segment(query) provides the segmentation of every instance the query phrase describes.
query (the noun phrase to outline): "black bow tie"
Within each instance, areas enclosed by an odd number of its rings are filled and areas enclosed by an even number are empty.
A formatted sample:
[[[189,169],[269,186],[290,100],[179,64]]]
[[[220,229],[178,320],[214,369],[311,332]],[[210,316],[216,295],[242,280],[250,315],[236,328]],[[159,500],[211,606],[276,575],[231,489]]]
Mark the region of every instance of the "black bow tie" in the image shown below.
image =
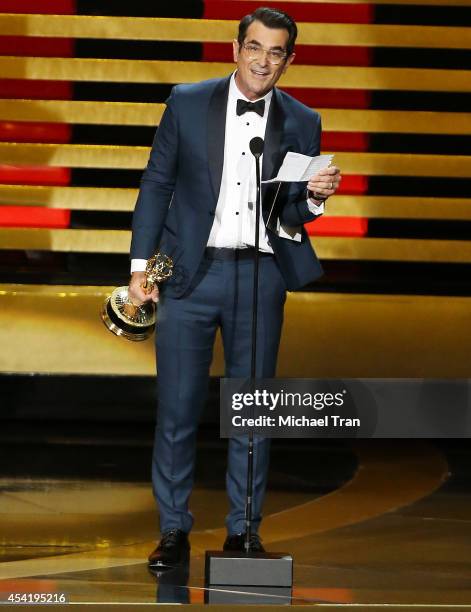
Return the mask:
[[[263,117],[265,108],[265,100],[260,100],[254,103],[246,101],[242,99],[238,99],[237,102],[236,112],[238,116],[242,115],[246,112],[252,111]]]

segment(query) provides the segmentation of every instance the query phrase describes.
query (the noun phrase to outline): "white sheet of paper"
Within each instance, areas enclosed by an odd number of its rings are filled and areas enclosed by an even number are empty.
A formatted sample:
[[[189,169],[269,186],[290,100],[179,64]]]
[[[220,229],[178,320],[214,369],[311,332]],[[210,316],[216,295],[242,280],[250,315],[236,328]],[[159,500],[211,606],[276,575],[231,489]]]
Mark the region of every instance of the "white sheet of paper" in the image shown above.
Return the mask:
[[[334,156],[325,154],[314,157],[307,156],[299,153],[291,152],[287,152],[278,173],[277,177],[268,180],[262,181],[262,183],[283,182],[300,182],[307,181],[318,172],[330,165]]]
[[[281,224],[278,219],[277,226],[277,230],[276,232],[279,237],[295,241],[296,242],[301,242],[302,237],[301,230],[301,226],[297,227],[286,227]]]

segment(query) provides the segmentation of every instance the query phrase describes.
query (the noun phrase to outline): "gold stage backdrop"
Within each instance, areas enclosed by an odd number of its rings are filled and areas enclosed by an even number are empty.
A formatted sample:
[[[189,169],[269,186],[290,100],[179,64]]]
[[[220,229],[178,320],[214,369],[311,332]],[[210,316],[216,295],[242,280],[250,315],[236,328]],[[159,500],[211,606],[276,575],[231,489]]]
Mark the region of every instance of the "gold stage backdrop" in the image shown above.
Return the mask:
[[[367,293],[304,292],[288,297],[279,376],[469,377],[471,337],[471,297],[427,295],[390,295]],[[110,335],[99,320],[99,308],[110,287],[3,283],[0,287],[0,372],[151,374],[154,370],[153,342],[134,345]],[[230,43],[238,23],[228,20],[145,18],[78,15],[0,14],[0,35],[42,38]],[[168,84],[188,82],[229,74],[233,65],[224,62],[76,57],[15,57],[13,46],[11,55],[0,57],[0,78],[17,81],[93,83]],[[280,83],[282,87],[350,90],[460,94],[471,93],[470,70],[438,68],[293,65]],[[420,49],[470,51],[471,45],[470,29],[460,26],[317,23],[300,22],[299,44],[333,47],[408,48],[411,54]],[[9,98],[0,99],[0,123],[19,122],[99,126],[157,126],[165,106],[151,101],[112,101]],[[433,264],[471,264],[471,241],[462,238],[360,237],[323,236],[310,239],[323,261],[428,263]],[[82,143],[14,142],[0,142],[0,167],[40,167],[103,170],[142,170],[150,150],[145,146]],[[319,108],[326,132],[464,137],[471,135],[471,113],[446,111]],[[331,199],[325,216],[375,219],[471,222],[471,197],[450,197],[446,192],[426,196],[404,195],[341,194]],[[336,151],[336,162],[346,175],[416,178],[423,180],[440,177],[463,181],[471,177],[471,155],[445,154],[435,148],[426,153]],[[126,229],[0,227],[0,250],[16,252],[127,254],[131,237]],[[117,213],[129,213],[134,207],[136,189],[107,186],[52,186],[17,184],[0,184],[0,205]],[[469,0],[387,0],[387,4],[435,6],[471,6]],[[223,361],[218,343],[212,373],[222,375]],[[369,3],[383,5],[386,0]]]
[[[470,319],[469,298],[315,293],[291,293],[287,301],[278,372],[279,376],[294,377],[465,377],[469,375]],[[155,366],[153,342],[133,343],[114,336],[108,332],[97,316],[102,303],[111,287],[92,287],[4,285],[0,287],[1,337],[3,349],[0,355],[0,371],[58,373],[140,375],[153,373]],[[218,340],[212,370],[213,375],[223,375],[223,359],[221,346]]]

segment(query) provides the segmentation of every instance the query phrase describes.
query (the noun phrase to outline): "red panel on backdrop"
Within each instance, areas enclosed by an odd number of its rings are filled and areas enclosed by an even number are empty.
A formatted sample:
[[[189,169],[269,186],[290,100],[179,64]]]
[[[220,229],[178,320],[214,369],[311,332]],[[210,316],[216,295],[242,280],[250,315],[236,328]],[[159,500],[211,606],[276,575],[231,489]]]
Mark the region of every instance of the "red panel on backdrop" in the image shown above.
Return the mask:
[[[74,39],[19,36],[2,36],[0,40],[0,55],[59,57],[72,57],[74,53]],[[0,127],[0,141],[61,143],[70,142],[72,129],[66,124],[42,122],[1,122]],[[0,225],[6,227],[34,227],[67,228],[70,223],[70,211],[51,209],[40,207],[0,206]],[[72,84],[67,82],[44,81],[40,80],[35,81],[26,79],[0,79],[0,97],[7,98],[50,99],[72,99]],[[0,166],[0,183],[8,184],[39,185],[70,185],[71,171],[66,168],[4,166]],[[49,0],[45,3],[34,0],[0,0],[0,12],[11,13],[75,14],[75,0]]]
[[[75,0],[47,0],[47,2],[38,2],[38,0],[0,0],[0,12],[7,13],[21,13],[44,14],[75,14]]]
[[[56,57],[72,57],[74,49],[74,42],[72,39],[58,38],[49,38],[20,36],[16,37],[12,36],[0,36],[0,55],[13,56],[33,56]]]
[[[72,83],[64,81],[30,80],[16,79],[0,79],[0,97],[5,98],[46,99],[54,99],[61,100],[72,99]]]
[[[330,151],[367,151],[369,146],[369,135],[364,133],[352,132],[329,132],[323,131],[322,136],[322,149]]]
[[[52,143],[66,143],[70,142],[71,134],[71,127],[66,124],[55,123],[15,122],[0,122],[0,141],[9,142]]]
[[[71,172],[69,168],[54,167],[14,166],[0,165],[0,184],[31,185],[62,186],[66,186],[70,184]]]
[[[346,195],[350,194],[355,195],[367,194],[369,185],[368,176],[354,175],[346,175],[342,174],[342,179],[337,193]],[[334,165],[335,163],[335,157],[334,159]]]
[[[343,23],[372,23],[374,14],[374,6],[370,4],[316,3],[290,2],[276,2],[274,8],[278,8],[287,12],[298,22],[320,22]],[[261,2],[241,0],[205,0],[204,18],[211,19],[232,19],[239,20],[245,15],[252,12],[262,5]]]
[[[362,90],[315,88],[308,87],[304,88],[294,88],[282,87],[285,91],[303,103],[312,108],[333,108],[356,109],[362,109],[369,108],[371,99],[371,92]]]
[[[361,47],[349,47],[297,45],[295,63],[307,65],[367,66],[371,64],[372,52],[369,48]],[[233,62],[232,48],[232,44],[229,42],[225,43],[203,43],[203,61],[228,62]]]
[[[295,50],[296,54],[295,60],[296,64],[315,65],[354,66],[367,66],[371,64],[372,58],[372,49],[365,47],[322,46],[310,45],[297,45]]]
[[[54,209],[39,207],[27,206],[23,207],[17,206],[0,206],[0,227],[27,227],[50,228],[65,228],[69,227],[70,221],[70,210]]]
[[[366,235],[368,230],[368,219],[356,217],[329,217],[323,216],[318,219],[309,223],[305,226],[309,235],[314,236],[331,236],[354,237],[362,237]]]

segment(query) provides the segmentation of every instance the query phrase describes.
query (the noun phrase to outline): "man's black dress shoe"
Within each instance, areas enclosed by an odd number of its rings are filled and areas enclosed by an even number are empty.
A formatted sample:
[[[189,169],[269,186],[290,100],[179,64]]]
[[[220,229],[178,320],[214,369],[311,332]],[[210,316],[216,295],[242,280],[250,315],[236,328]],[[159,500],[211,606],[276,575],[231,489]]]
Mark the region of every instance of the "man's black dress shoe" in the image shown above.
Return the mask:
[[[162,534],[161,541],[154,551],[148,556],[148,567],[154,569],[178,566],[188,561],[189,558],[190,546],[188,538],[188,534],[178,529],[172,529]]]
[[[245,533],[239,533],[241,534],[228,535],[224,543],[223,551],[234,551],[245,552]],[[260,553],[264,553],[265,551],[258,534],[251,534],[250,541],[250,552]]]

